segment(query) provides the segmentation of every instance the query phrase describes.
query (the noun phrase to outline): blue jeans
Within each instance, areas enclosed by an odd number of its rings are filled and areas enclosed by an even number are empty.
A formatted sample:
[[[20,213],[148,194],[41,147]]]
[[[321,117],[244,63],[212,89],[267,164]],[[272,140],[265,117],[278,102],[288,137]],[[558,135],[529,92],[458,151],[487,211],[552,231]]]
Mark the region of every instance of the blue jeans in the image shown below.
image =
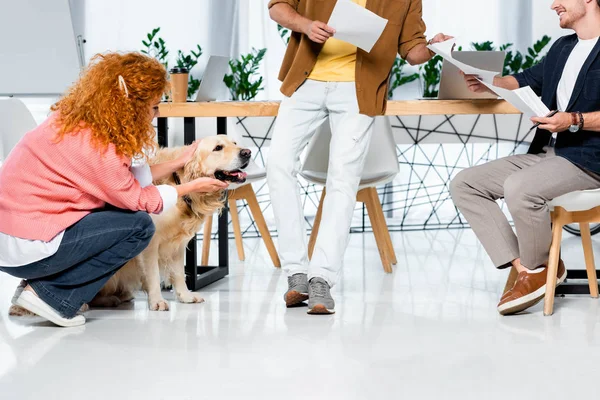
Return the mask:
[[[0,271],[27,280],[39,297],[66,318],[73,318],[84,303],[89,303],[111,277],[125,264],[144,250],[150,242],[155,231],[155,227],[149,215],[144,212],[134,212],[118,210],[92,212],[66,230],[59,248],[55,254],[45,259],[21,267],[0,267]]]

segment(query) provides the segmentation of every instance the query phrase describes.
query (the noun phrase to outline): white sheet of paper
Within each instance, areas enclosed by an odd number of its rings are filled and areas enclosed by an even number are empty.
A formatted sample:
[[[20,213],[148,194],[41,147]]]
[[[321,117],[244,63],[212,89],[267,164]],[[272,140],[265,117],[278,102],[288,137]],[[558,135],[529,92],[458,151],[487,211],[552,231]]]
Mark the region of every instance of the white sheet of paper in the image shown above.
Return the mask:
[[[535,116],[542,117],[547,115],[551,112],[546,105],[541,100],[529,86],[524,87],[514,90],[507,90],[482,81],[482,83],[497,94],[502,98],[511,104],[525,115],[529,117]]]
[[[373,47],[383,32],[387,24],[388,20],[384,19],[372,12],[349,0],[338,0],[327,24],[336,30],[335,38],[349,43],[358,47],[365,51],[370,52]]]
[[[478,75],[481,79],[483,81],[487,83],[493,83],[493,78],[502,72],[497,72],[480,69],[464,63],[453,58],[452,53],[452,49],[456,42],[455,38],[439,43],[437,43],[427,46],[430,50],[439,55],[449,62],[454,65],[466,74]]]

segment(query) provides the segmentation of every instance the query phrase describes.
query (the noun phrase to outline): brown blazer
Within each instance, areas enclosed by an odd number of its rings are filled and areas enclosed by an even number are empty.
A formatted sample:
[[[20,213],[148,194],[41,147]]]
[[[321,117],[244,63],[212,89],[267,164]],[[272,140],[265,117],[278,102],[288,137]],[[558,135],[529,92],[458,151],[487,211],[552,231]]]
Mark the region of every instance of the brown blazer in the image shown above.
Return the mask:
[[[422,0],[367,0],[366,8],[389,21],[384,31],[370,53],[357,49],[355,81],[360,113],[372,116],[385,114],[389,75],[397,53],[404,59],[412,48],[421,43],[426,43],[425,34],[425,24],[422,19]],[[305,80],[314,66],[323,45],[313,42],[304,34],[293,32],[291,36],[279,75],[282,85],[281,90],[284,95],[291,96]],[[302,15],[312,20],[328,22],[337,0],[270,0],[269,8],[278,3],[287,3]]]

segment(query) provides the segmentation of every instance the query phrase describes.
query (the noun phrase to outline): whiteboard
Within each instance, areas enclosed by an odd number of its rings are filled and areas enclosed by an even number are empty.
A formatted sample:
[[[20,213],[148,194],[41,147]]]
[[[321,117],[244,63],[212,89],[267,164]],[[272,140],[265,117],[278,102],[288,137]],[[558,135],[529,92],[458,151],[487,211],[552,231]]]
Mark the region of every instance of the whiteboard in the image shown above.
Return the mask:
[[[62,93],[77,80],[80,70],[80,63],[76,39],[71,18],[69,0],[0,0],[0,76],[0,95],[57,95]]]

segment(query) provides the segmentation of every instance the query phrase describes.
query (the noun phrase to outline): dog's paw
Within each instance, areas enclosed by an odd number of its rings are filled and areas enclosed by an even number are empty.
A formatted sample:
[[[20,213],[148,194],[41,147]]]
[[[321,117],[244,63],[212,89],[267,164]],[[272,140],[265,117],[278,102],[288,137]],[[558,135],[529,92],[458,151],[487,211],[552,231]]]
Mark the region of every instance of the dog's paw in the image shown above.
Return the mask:
[[[9,315],[12,316],[27,317],[31,317],[37,315],[20,306],[15,305],[11,305],[9,309]]]
[[[163,299],[161,299],[156,301],[152,300],[149,300],[149,309],[152,311],[168,311],[169,307],[168,302]]]
[[[90,307],[87,303],[85,303],[80,307],[79,311],[80,313],[84,313],[88,311],[89,311]]]
[[[204,299],[198,295],[193,293],[189,291],[188,291],[181,293],[177,293],[177,299],[182,303],[203,303]]]

